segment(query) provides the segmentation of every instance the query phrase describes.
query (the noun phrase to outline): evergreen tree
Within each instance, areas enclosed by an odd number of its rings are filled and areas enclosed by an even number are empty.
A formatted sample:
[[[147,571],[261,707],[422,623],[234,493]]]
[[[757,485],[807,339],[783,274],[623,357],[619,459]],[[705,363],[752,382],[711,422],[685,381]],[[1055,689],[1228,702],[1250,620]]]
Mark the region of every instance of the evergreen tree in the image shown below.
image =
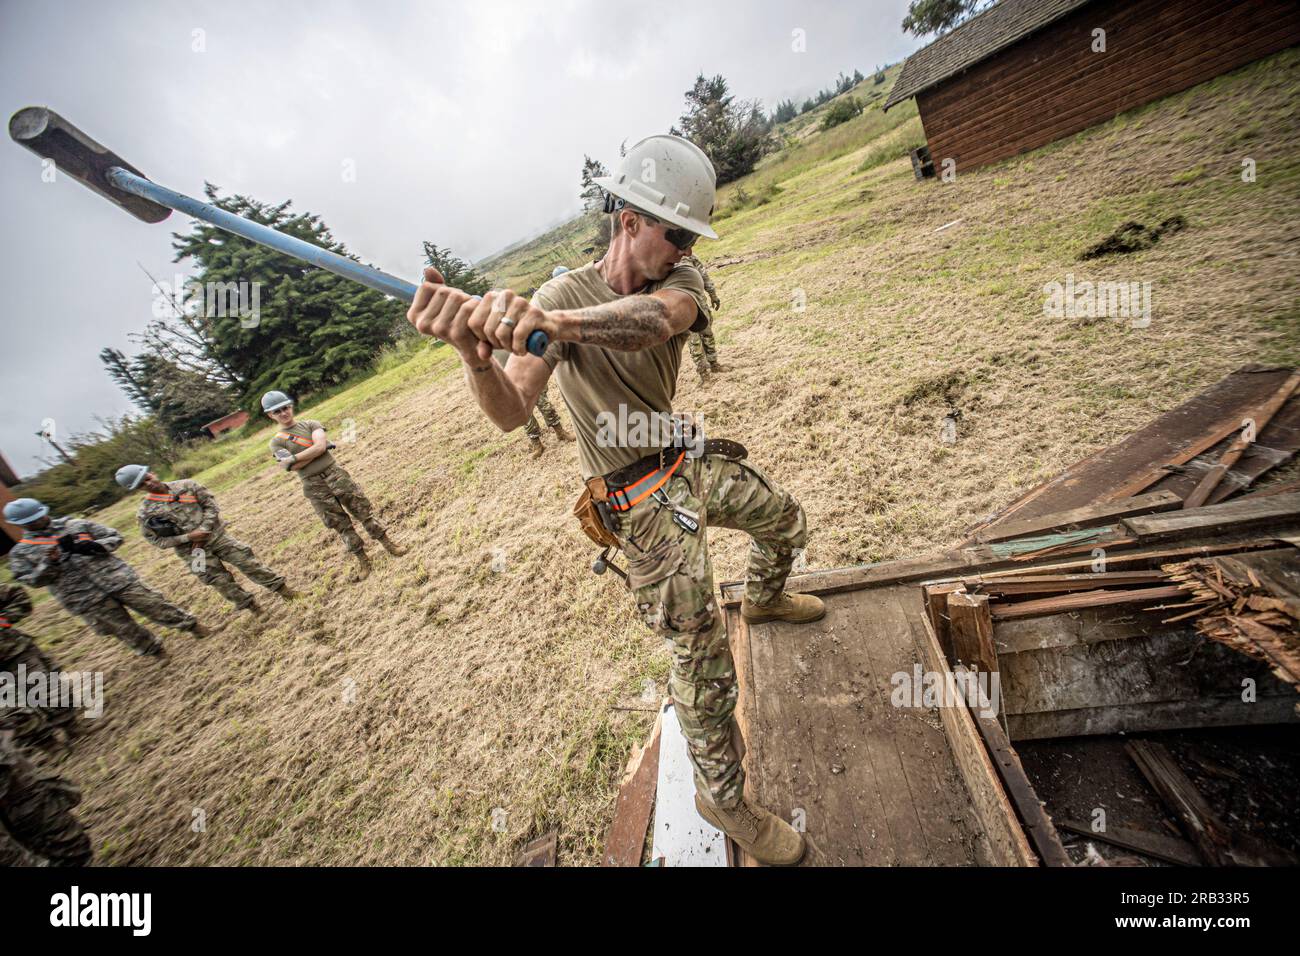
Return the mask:
[[[797,109],[792,100],[787,99],[779,102],[773,115],[773,119],[775,123],[785,123],[794,118],[797,114]]]
[[[298,396],[341,382],[371,365],[376,354],[404,328],[406,305],[344,278],[266,248],[197,220],[188,235],[175,234],[176,261],[193,260],[200,284],[229,290],[224,309],[186,307],[211,359],[237,376],[242,406],[256,411],[261,393],[273,388]],[[219,198],[216,186],[205,184],[206,198],[217,207],[353,259],[316,215],[290,212],[290,201],[271,206],[241,195]],[[255,295],[258,312],[255,322],[250,316]]]
[[[463,260],[453,255],[449,249],[441,249],[432,242],[425,241],[423,245],[427,265],[434,266],[442,275],[447,285],[461,290],[473,295],[483,295],[492,288],[491,280],[479,273]]]
[[[690,90],[686,92],[686,111],[680,118],[681,129],[673,128],[670,132],[688,138],[707,154],[714,165],[719,185],[735,180],[751,171],[758,160],[772,146],[771,121],[763,113],[761,105],[756,101],[738,101],[730,94],[725,80],[720,74],[707,79],[701,72]]]
[[[581,188],[580,197],[583,201],[584,212],[602,208],[603,204],[603,197],[601,189],[594,181],[596,178],[610,176],[609,170],[600,162],[585,155],[581,175],[580,184]]]

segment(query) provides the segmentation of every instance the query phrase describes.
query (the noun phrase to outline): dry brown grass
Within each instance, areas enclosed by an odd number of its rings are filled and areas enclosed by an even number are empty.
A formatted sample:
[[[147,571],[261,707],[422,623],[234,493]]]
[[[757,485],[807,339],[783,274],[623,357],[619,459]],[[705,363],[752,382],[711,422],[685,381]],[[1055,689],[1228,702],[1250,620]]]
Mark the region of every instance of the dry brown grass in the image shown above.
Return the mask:
[[[107,716],[61,769],[85,788],[82,810],[103,862],[119,864],[506,864],[526,838],[558,826],[561,864],[597,861],[623,759],[650,719],[612,706],[637,699],[646,678],[662,689],[668,661],[614,579],[589,573],[591,548],[567,514],[577,483],[572,445],[531,464],[522,435],[500,436],[479,416],[445,357],[434,350],[385,383],[304,411],[338,430],[342,418],[356,419],[358,440],[339,455],[413,553],[402,560],[380,555],[369,581],[348,586],[338,549],[289,479],[247,444],[240,468],[207,472],[235,532],[312,595],[289,609],[268,598],[275,620],[261,626],[228,611],[169,555],[147,550],[132,528],[125,553],[151,582],[221,626],[206,643],[171,634],[169,666],[135,659],[43,602],[29,629],[52,640],[62,665],[106,672]],[[678,407],[705,410],[712,434],[737,438],[806,504],[811,568],[890,559],[950,542],[965,526],[1096,447],[1114,441],[1246,361],[1294,362],[1299,356],[1296,303],[1297,198],[1296,51],[1039,152],[944,184],[914,182],[904,159],[857,173],[872,144],[788,179],[773,202],[726,218],[704,259],[733,262],[714,273],[725,304],[717,320],[723,360],[733,370],[702,389],[685,370]],[[1155,314],[1150,329],[1045,318],[1041,285],[1066,275],[1155,282]],[[1123,221],[1180,212],[1190,228],[1137,255],[1086,265],[1073,257]],[[725,532],[712,539],[718,580],[742,574],[744,540]],[[956,445],[942,444],[939,429],[949,401],[961,414]],[[1239,182],[1241,156],[1258,159],[1260,183]],[[132,508],[116,507],[107,517],[126,531]],[[506,832],[492,831],[492,808],[508,811]],[[789,308],[793,288],[806,290],[807,311]],[[207,832],[192,832],[193,809],[206,811]],[[504,573],[491,570],[494,548],[508,556]]]

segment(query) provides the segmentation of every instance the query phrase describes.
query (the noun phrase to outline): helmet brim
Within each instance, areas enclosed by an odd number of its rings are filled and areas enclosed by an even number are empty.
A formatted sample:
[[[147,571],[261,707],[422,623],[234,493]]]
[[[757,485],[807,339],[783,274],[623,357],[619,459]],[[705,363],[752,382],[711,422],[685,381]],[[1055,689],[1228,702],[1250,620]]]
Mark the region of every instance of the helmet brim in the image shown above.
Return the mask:
[[[703,238],[718,239],[718,235],[708,223],[684,217],[665,209],[641,209],[646,202],[625,184],[619,184],[617,177],[600,177],[593,180],[595,184],[615,196],[624,200],[633,211],[639,211],[678,227],[686,229]]]

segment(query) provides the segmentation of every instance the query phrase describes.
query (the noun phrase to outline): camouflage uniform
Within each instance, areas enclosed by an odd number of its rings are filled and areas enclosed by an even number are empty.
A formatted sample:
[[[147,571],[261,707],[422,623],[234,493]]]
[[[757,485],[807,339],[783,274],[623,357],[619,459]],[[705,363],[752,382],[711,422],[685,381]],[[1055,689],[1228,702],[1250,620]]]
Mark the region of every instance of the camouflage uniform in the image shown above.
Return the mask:
[[[66,610],[80,616],[100,634],[116,637],[138,654],[158,654],[162,643],[128,614],[128,607],[158,623],[181,630],[193,630],[198,623],[194,617],[139,580],[132,568],[111,553],[85,555],[61,552],[56,539],[65,534],[72,534],[83,540],[93,540],[111,552],[120,546],[122,538],[116,530],[88,520],[65,518],[54,518],[42,529],[27,528],[24,538],[10,550],[9,560],[14,579],[32,587],[46,586]]]
[[[57,673],[57,668],[37,646],[33,639],[14,626],[31,612],[31,602],[24,588],[18,585],[0,584],[0,673],[7,673],[17,682],[21,665],[27,675]],[[60,730],[70,738],[74,733],[77,715],[74,709],[52,705],[0,708],[0,733],[12,730],[17,745],[25,747],[32,746],[48,749],[59,743],[55,730]]]
[[[547,427],[554,429],[560,429],[562,425],[560,417],[548,399],[544,391],[538,398],[536,404],[536,411],[540,412]],[[530,413],[529,420],[524,426],[524,430],[530,440],[537,441],[541,440],[541,428],[537,421],[536,415]]]
[[[370,536],[380,543],[387,538],[387,531],[374,517],[371,503],[356,483],[330,453],[326,452],[295,472],[302,482],[303,493],[325,525],[341,536],[349,552],[364,553],[364,543],[354,527],[352,519],[360,522]],[[299,452],[312,445],[311,432],[324,427],[314,420],[298,420],[289,429],[280,432],[269,442],[273,455]]]
[[[712,315],[708,315],[709,324],[701,331],[690,336],[687,344],[698,372],[702,379],[711,371],[720,370],[715,339],[711,329]],[[720,300],[715,287],[708,275],[701,261],[693,255],[683,256],[683,261],[695,267],[699,272],[714,310],[720,308]]]
[[[805,515],[799,503],[750,462],[709,455],[687,460],[663,488],[668,500],[698,516],[700,529],[693,534],[678,524],[671,509],[650,497],[617,516],[615,534],[628,559],[628,582],[645,622],[665,639],[674,660],[668,685],[694,768],[697,790],[719,807],[733,807],[741,798],[744,780],[740,759],[732,742],[732,717],[738,694],[735,670],[721,613],[716,601],[706,533],[709,526],[742,530],[752,536],[745,593],[753,603],[768,604],[780,596],[792,565],[794,550],[804,547],[806,535]]]
[[[284,578],[262,564],[249,546],[227,534],[216,501],[204,486],[191,480],[167,482],[168,492],[164,494],[147,493],[138,510],[137,517],[143,537],[156,547],[172,547],[178,556],[202,582],[214,588],[240,610],[254,604],[254,597],[242,588],[225,565],[227,561],[257,584],[270,591],[279,591],[285,586]],[[195,530],[207,531],[210,535],[202,544],[189,541],[188,533]],[[154,530],[160,522],[168,522],[177,530],[174,536]]]
[[[86,866],[92,859],[91,845],[82,825],[70,811],[81,801],[80,793],[76,787],[55,776],[39,776],[14,743],[11,734],[0,732],[0,830],[10,839],[0,842],[0,865],[28,865],[27,853],[37,854],[57,866]]]

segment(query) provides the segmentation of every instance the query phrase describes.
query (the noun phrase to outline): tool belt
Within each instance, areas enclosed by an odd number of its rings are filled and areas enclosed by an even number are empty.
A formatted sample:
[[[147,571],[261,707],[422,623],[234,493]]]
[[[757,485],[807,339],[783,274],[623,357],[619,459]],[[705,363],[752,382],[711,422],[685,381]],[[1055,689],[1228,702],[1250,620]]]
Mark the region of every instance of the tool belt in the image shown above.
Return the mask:
[[[691,449],[685,446],[670,446],[606,475],[589,479],[573,510],[584,532],[595,543],[603,547],[618,546],[617,539],[610,529],[612,513],[627,511],[659,490],[682,467]],[[747,458],[747,450],[740,443],[725,439],[709,439],[704,442],[701,456],[718,455],[735,460]]]

